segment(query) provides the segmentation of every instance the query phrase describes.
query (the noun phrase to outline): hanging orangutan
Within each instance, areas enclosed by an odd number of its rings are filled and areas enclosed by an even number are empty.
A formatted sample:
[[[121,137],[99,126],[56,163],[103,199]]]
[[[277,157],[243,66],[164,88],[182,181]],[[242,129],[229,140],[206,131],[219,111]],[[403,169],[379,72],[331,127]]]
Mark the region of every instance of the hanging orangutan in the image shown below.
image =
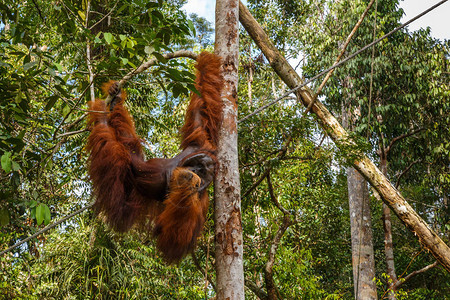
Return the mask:
[[[95,211],[102,214],[109,225],[118,232],[126,232],[134,226],[151,224],[157,247],[169,263],[178,261],[185,255],[194,249],[196,241],[204,225],[209,201],[207,189],[213,179],[217,162],[215,154],[218,136],[218,126],[222,117],[222,102],[220,97],[223,81],[220,71],[220,57],[203,51],[198,57],[197,64],[196,88],[200,94],[192,93],[190,103],[185,115],[185,123],[181,130],[181,153],[170,159],[158,158],[145,161],[140,138],[136,134],[133,121],[123,104],[126,97],[125,91],[118,89],[117,82],[109,82],[103,88],[104,92],[110,95],[112,100],[108,103],[100,99],[90,102],[90,110],[88,122],[92,129],[88,139],[87,148],[90,153],[89,160],[89,171],[96,200],[94,206]]]

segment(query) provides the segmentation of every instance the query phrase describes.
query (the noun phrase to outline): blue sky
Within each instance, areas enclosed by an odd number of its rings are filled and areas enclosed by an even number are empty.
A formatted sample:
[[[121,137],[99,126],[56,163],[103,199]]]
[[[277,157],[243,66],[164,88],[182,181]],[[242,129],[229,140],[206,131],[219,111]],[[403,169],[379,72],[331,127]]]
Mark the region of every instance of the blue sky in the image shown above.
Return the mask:
[[[432,36],[442,39],[450,39],[450,2],[448,2],[409,25],[408,30],[413,31],[423,27],[430,26]],[[188,13],[195,13],[205,18],[214,24],[214,16],[215,0],[188,0],[188,1],[184,8]],[[400,5],[404,10],[406,14],[402,19],[402,23],[415,16],[424,10],[439,2],[441,0],[406,0],[401,1]]]

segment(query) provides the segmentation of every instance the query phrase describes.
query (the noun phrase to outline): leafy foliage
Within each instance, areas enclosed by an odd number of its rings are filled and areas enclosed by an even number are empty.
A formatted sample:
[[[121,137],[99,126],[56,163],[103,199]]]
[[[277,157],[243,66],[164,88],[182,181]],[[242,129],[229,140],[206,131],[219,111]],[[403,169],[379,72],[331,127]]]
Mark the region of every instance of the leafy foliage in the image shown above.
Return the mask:
[[[185,59],[165,60],[162,54],[181,49],[211,48],[213,28],[204,18],[193,15],[189,19],[181,9],[184,1],[119,0],[115,1],[10,1],[0,4],[0,240],[2,249],[32,234],[47,224],[91,202],[90,183],[86,176],[84,144],[87,136],[85,121],[86,102],[91,100],[91,78],[97,95],[101,84],[111,79],[120,79],[142,63],[154,58],[159,62],[145,72],[137,75],[128,83],[128,107],[133,114],[138,132],[144,138],[148,157],[169,157],[178,152],[177,130],[182,126],[188,91],[192,90],[192,62]],[[304,109],[293,97],[239,124],[239,149],[242,195],[242,216],[247,299],[257,299],[256,292],[267,293],[270,271],[280,299],[353,299],[349,217],[346,180],[343,161],[356,155],[346,151],[339,153],[311,116],[301,117]],[[319,98],[338,116],[344,101],[351,100],[359,115],[352,136],[361,140],[361,150],[377,160],[380,143],[386,146],[396,137],[413,132],[418,132],[396,142],[389,154],[388,175],[418,212],[447,241],[450,228],[448,199],[450,179],[449,174],[449,43],[431,38],[429,29],[415,32],[402,31],[376,45],[374,59],[370,50],[336,70]],[[213,221],[210,215],[194,259],[188,258],[176,267],[165,267],[147,237],[136,233],[124,236],[113,234],[88,213],[77,217],[0,257],[0,293],[10,299],[112,298],[116,299],[208,299],[214,296],[214,260]],[[278,47],[307,79],[332,64],[344,40],[369,1],[259,1],[248,1],[250,9]],[[287,90],[248,36],[241,31],[239,113],[243,117]],[[434,261],[398,219],[393,218],[393,231],[397,271],[404,276]],[[347,53],[352,53],[373,40],[373,22],[376,17],[376,37],[380,36],[397,26],[402,13],[397,1],[379,1],[377,14],[372,10],[351,42]],[[437,267],[407,281],[397,293],[398,299],[444,299],[450,290],[448,273]],[[380,296],[386,291],[381,204],[372,200],[372,212],[378,291]],[[274,242],[287,217],[291,221],[278,244]],[[272,266],[268,265],[274,245],[276,249]]]

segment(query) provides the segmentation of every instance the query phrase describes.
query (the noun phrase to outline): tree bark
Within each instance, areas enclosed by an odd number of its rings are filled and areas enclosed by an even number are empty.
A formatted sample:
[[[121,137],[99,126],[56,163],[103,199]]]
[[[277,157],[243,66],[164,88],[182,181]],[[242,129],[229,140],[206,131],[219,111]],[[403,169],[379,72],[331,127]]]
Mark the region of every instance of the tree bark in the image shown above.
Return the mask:
[[[382,219],[383,217],[384,239],[385,252],[386,268],[386,272],[389,277],[388,284],[388,289],[390,289],[388,296],[389,299],[394,300],[396,299],[394,289],[397,279],[395,268],[392,235],[392,230],[390,210],[388,206],[383,202],[383,212]],[[387,177],[387,154],[385,149],[384,151],[380,151],[380,168],[382,173]]]
[[[349,167],[347,170],[347,175],[351,231],[352,253],[352,258],[354,285],[355,299],[377,299],[377,291],[375,282],[373,280],[375,277],[375,269],[371,222],[370,203],[370,199],[368,193],[367,181],[353,168]]]
[[[240,183],[238,165],[237,136],[237,88],[238,84],[239,24],[238,20],[239,12],[239,0],[216,0],[216,36],[215,53],[222,57],[222,69],[225,85],[222,93],[223,105],[223,120],[220,126],[217,158],[220,163],[215,180],[215,225],[217,300],[223,300],[244,299],[243,247],[241,215]]]
[[[352,256],[354,291],[354,295],[355,299],[367,300],[377,299],[377,289],[374,281],[375,275],[375,267],[370,205],[370,201],[367,182],[353,167],[347,167],[347,176],[349,207],[351,234]],[[344,128],[352,128],[354,121],[352,115],[353,108],[343,104],[342,115],[342,121]],[[345,87],[349,88],[346,80]]]
[[[398,191],[393,187],[389,181],[366,155],[357,152],[359,158],[349,161],[353,166],[373,187],[380,195],[385,203],[389,206],[410,231],[411,231],[418,237],[420,242],[425,246],[447,271],[450,271],[450,249],[442,240],[412,208]],[[300,85],[304,82],[287,61],[279,52],[271,42],[261,27],[256,21],[244,5],[240,2],[239,14],[240,22],[255,42],[265,55],[273,69],[288,86],[290,89]],[[347,133],[336,119],[320,101],[316,100],[312,108],[312,112],[316,115],[317,120],[322,127],[333,140],[339,148],[344,149],[351,147],[356,146]],[[305,87],[295,92],[302,102],[306,107],[313,99],[313,94],[309,88]]]

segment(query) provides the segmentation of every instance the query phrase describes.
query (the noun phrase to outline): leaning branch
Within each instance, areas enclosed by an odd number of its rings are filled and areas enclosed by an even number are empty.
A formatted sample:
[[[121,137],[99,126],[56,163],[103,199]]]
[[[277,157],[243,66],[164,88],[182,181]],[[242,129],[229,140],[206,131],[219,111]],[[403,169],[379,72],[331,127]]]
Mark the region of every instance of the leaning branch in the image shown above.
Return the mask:
[[[341,150],[351,147],[358,151],[358,158],[349,161],[364,177],[374,188],[381,196],[383,200],[394,212],[410,231],[417,235],[420,241],[442,265],[446,270],[450,272],[450,249],[442,240],[414,210],[407,202],[397,189],[395,189],[390,182],[367,156],[359,152],[355,143],[337,120],[318,99],[312,107],[312,111],[317,117],[318,122]],[[239,17],[241,23],[254,41],[264,54],[274,70],[287,85],[292,89],[302,85],[304,81],[289,64],[286,60],[275,47],[261,27],[253,17],[245,6],[240,1],[239,10]],[[295,91],[296,95],[302,102],[307,107],[313,99],[313,92],[306,86]]]

